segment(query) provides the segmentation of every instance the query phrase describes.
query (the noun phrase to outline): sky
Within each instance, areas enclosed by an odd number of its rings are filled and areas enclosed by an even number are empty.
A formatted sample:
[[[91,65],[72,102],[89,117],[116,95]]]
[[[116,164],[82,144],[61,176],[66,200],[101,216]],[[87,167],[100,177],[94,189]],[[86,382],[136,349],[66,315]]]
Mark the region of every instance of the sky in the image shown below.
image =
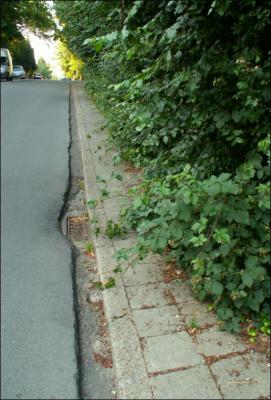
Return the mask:
[[[57,59],[56,48],[57,50],[57,43],[51,40],[48,40],[42,39],[36,36],[32,33],[27,33],[27,36],[34,51],[34,55],[37,64],[38,59],[42,57],[45,61],[45,62],[49,64],[53,72],[53,75],[57,76],[59,78],[63,77],[64,75]]]

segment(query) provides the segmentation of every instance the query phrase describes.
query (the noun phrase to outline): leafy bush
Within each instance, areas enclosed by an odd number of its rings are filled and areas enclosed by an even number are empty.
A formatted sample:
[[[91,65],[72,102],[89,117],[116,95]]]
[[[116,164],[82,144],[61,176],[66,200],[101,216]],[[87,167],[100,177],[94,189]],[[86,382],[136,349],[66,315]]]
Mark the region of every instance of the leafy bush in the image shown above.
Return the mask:
[[[200,299],[211,301],[227,329],[239,330],[241,320],[267,314],[270,272],[268,268],[269,256],[269,196],[270,142],[268,138],[270,127],[270,52],[268,44],[268,32],[270,28],[270,9],[267,2],[222,0],[162,0],[158,3],[141,0],[125,2],[94,2],[86,7],[94,25],[80,31],[81,42],[77,44],[67,21],[65,27],[68,38],[78,52],[83,52],[90,69],[87,87],[107,116],[112,139],[119,147],[122,158],[144,168],[144,182],[135,191],[138,195],[132,207],[127,210],[125,224],[138,231],[138,245],[132,250],[142,257],[150,251],[161,253],[165,252],[190,274],[192,286]],[[111,19],[107,26],[105,15]],[[85,2],[76,1],[77,7]],[[127,257],[122,251],[119,256]]]
[[[191,172],[191,165],[186,165],[181,173],[169,176],[165,179],[146,181],[141,185],[141,194],[134,202],[133,207],[126,211],[126,221],[128,227],[138,230],[138,245],[133,251],[145,253],[151,251],[161,253],[166,249],[170,260],[176,260],[177,264],[190,274],[192,287],[200,300],[212,302],[220,319],[225,321],[225,328],[238,331],[241,319],[254,315],[255,319],[261,309],[268,314],[268,299],[270,295],[270,278],[268,273],[270,229],[269,222],[269,205],[270,183],[268,179],[268,168],[262,165],[264,157],[258,152],[240,167],[233,176],[227,173],[201,180]],[[268,139],[259,143],[259,147],[266,150]],[[254,180],[257,175],[261,177],[258,183]]]

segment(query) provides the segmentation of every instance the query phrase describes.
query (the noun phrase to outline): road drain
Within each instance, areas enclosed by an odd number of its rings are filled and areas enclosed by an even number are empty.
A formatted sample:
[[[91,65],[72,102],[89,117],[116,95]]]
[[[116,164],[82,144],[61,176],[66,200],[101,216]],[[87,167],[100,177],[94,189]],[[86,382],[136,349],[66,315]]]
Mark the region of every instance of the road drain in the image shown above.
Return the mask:
[[[88,217],[84,216],[71,216],[67,217],[67,233],[66,235],[69,240],[73,241],[77,241],[88,240],[89,235],[88,226]]]

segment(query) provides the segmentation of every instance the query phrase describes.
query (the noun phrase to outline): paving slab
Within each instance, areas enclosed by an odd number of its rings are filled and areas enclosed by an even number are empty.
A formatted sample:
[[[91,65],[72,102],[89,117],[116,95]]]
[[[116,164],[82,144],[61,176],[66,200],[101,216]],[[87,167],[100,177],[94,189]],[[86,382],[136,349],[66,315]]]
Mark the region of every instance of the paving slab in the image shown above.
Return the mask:
[[[183,325],[178,310],[176,306],[173,305],[160,308],[154,308],[139,310],[133,310],[132,312],[135,323],[140,336],[141,337],[145,337],[152,336],[161,335],[178,331],[178,329],[182,329]]]
[[[116,267],[116,261],[114,260],[115,250],[113,247],[102,247],[98,246],[95,251],[96,257],[97,262],[99,266],[102,266],[102,269],[100,271],[101,276],[101,280],[104,282],[106,281],[115,275],[113,271]]]
[[[217,388],[207,367],[202,365],[184,370],[161,375],[155,376],[150,379],[154,394],[156,399],[223,399]]]
[[[129,304],[125,295],[125,290],[123,286],[121,281],[117,281],[116,287],[112,288],[112,290],[105,290],[103,296],[104,296],[104,300],[106,304],[110,304],[111,310],[110,315],[107,315],[111,322],[118,318],[121,318],[127,315],[130,315],[130,311]]]
[[[123,318],[119,318],[112,321],[110,328],[114,363],[117,371],[117,379],[116,383],[118,391],[118,399],[152,399],[153,397],[152,392],[145,365],[139,340],[135,333],[134,326],[129,316],[124,316]]]
[[[181,310],[186,326],[189,326],[188,327],[195,322],[197,324],[200,326],[203,326],[207,324],[213,324],[217,323],[217,318],[214,313],[210,312],[207,312],[206,308],[207,307],[202,304],[200,304],[195,300],[189,302],[185,302],[185,304],[183,304],[182,311]]]
[[[246,351],[246,346],[241,342],[239,338],[227,332],[217,331],[219,330],[211,328],[198,335],[196,339],[198,344],[197,348],[197,352],[201,353],[207,356],[213,355],[217,356],[221,355],[225,355],[233,352]]]
[[[269,366],[265,355],[255,354],[252,353],[241,356],[233,357],[229,359],[224,359],[215,363],[210,367],[216,378],[218,384],[223,395],[224,399],[266,399],[270,398],[270,363]]]
[[[129,268],[123,276],[123,281],[126,286],[135,286],[148,284],[153,283],[163,282],[163,278],[162,273],[160,266],[155,263],[138,263],[133,267]]]
[[[124,237],[122,238],[118,237],[113,239],[114,247],[115,245],[116,250],[127,249],[131,248],[132,247],[136,244],[136,236],[133,234],[124,234]]]
[[[148,372],[153,373],[160,371],[164,371],[184,367],[190,367],[194,365],[201,364],[205,361],[203,359],[195,350],[195,346],[191,337],[185,332],[180,332],[178,333],[153,337],[144,339],[144,354],[147,366]]]
[[[193,297],[193,293],[191,290],[188,285],[188,282],[184,281],[173,281],[168,284],[168,289],[170,289],[175,299],[175,301],[181,305],[187,302],[196,302],[194,295]]]
[[[138,309],[170,305],[170,301],[165,295],[165,286],[158,284],[152,284],[138,287],[126,287],[126,291],[129,302],[132,309]]]

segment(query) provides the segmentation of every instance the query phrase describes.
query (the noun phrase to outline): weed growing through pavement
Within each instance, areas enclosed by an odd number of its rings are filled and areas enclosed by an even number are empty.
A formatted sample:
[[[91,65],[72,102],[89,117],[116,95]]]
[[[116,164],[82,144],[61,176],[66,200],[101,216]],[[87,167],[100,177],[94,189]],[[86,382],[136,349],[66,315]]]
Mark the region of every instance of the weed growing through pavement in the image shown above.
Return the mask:
[[[187,327],[190,329],[196,329],[200,328],[200,326],[196,320],[197,319],[193,318],[188,322]]]

